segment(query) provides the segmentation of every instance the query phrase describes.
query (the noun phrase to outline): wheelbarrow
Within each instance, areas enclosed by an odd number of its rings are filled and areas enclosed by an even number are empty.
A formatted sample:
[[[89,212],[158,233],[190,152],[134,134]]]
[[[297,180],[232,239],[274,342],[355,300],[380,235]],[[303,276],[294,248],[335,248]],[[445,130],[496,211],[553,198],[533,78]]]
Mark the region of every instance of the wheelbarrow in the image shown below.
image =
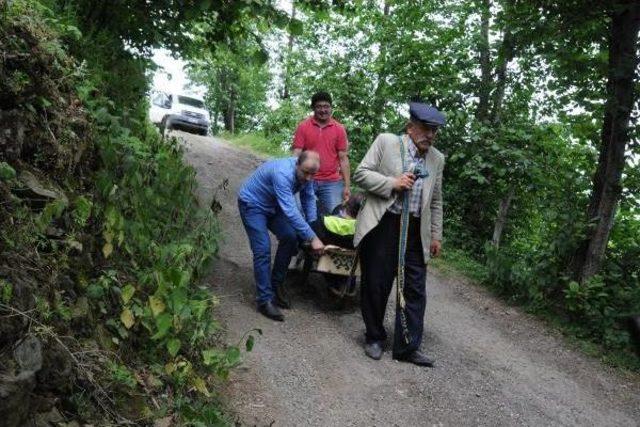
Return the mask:
[[[327,245],[322,255],[318,256],[314,255],[308,248],[303,248],[296,259],[294,259],[290,268],[289,272],[296,272],[295,276],[292,280],[288,280],[276,290],[278,297],[290,303],[290,300],[287,282],[299,288],[306,286],[311,273],[326,274],[345,277],[349,280],[341,280],[338,287],[329,287],[329,289],[336,298],[343,299],[356,296],[357,291],[356,287],[351,284],[360,274],[359,258],[356,250],[343,248],[333,245]]]

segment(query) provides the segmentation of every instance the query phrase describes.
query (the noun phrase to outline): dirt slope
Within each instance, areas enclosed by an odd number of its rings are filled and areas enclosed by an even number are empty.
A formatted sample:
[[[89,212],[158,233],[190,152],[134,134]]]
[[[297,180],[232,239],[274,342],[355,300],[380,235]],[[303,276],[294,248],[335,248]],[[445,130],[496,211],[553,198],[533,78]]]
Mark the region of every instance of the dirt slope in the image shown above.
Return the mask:
[[[363,324],[357,307],[331,312],[316,291],[296,290],[293,309],[286,311],[285,323],[272,322],[257,313],[253,304],[254,293],[250,250],[236,208],[236,193],[242,180],[263,161],[249,152],[235,148],[220,140],[179,133],[187,145],[187,160],[197,168],[201,198],[209,203],[214,194],[221,204],[221,220],[226,240],[209,281],[222,300],[220,315],[226,324],[230,341],[238,340],[246,330],[257,327],[265,331],[244,366],[234,373],[228,392],[230,405],[242,425],[410,426],[423,425],[535,425],[640,426],[640,380],[635,376],[624,377],[570,348],[559,336],[531,317],[498,301],[480,288],[429,270],[425,349],[438,360],[435,369],[425,369],[393,361],[387,351],[378,362],[365,358],[363,351]],[[228,180],[228,190],[219,188],[224,180]],[[390,332],[392,319],[388,311],[387,321]],[[316,279],[315,288],[321,288],[321,279]]]

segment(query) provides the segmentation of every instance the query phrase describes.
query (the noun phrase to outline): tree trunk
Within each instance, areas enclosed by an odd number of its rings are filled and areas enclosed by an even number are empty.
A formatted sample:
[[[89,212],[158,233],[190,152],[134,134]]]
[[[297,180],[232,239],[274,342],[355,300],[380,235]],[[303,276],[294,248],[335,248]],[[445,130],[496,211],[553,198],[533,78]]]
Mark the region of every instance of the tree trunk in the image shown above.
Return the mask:
[[[493,125],[497,125],[500,120],[500,115],[502,110],[506,85],[507,67],[509,62],[513,59],[514,55],[513,37],[509,28],[506,28],[504,34],[499,56],[498,57],[498,63],[496,67],[496,86],[493,95],[492,109],[491,113],[490,122]]]
[[[217,109],[216,109],[214,114],[213,127],[214,132],[216,133],[219,131],[218,124],[220,116],[220,111]]]
[[[288,45],[286,57],[284,63],[285,63],[284,72],[284,85],[283,90],[281,95],[281,99],[289,99],[290,95],[290,76],[291,72],[290,68],[292,51],[293,51],[294,40],[294,36],[291,30],[289,30],[288,35]],[[292,7],[290,21],[294,21],[296,13],[295,1],[292,1]]]
[[[382,62],[377,78],[378,80],[373,98],[373,114],[375,118],[375,126],[379,128],[383,128],[382,120],[384,116],[387,99],[385,95],[387,72],[387,67],[386,63],[387,57],[387,43],[383,42],[380,46],[379,58]],[[387,19],[390,13],[390,2],[384,1],[383,12],[384,20],[380,25],[387,26]]]
[[[575,258],[574,271],[577,280],[582,283],[596,274],[600,269],[614,221],[621,190],[621,178],[625,163],[625,149],[629,139],[628,131],[629,121],[635,98],[634,87],[635,70],[638,63],[637,46],[638,33],[640,25],[640,3],[634,0],[618,1],[612,8],[612,19],[610,27],[607,96],[603,125],[601,135],[601,144],[598,165],[593,181],[593,189],[588,210],[588,218],[591,225],[585,243],[578,251]]]
[[[501,200],[498,211],[496,220],[494,226],[492,241],[492,245],[497,248],[499,247],[503,232],[507,221],[507,217],[509,209],[515,193],[515,186],[511,185],[506,196]]]
[[[479,101],[476,113],[476,119],[481,122],[486,121],[488,117],[490,96],[492,83],[492,76],[490,52],[489,34],[490,12],[491,5],[490,0],[481,0],[481,20],[480,41],[479,45],[481,80],[478,95]]]
[[[224,112],[224,120],[225,130],[233,134],[235,133],[235,116],[236,112],[235,108],[236,102],[236,97],[234,88],[233,86],[229,88],[229,97],[226,104]]]
[[[479,101],[476,113],[476,119],[481,122],[496,126],[500,119],[500,115],[503,105],[507,81],[507,65],[513,59],[515,52],[512,33],[509,27],[504,28],[504,36],[494,63],[495,69],[495,80],[492,74],[492,68],[489,37],[491,12],[491,0],[480,0],[481,16],[480,41],[479,45],[481,80],[478,95]],[[494,225],[492,239],[492,245],[497,248],[500,244],[503,232],[506,226],[508,214],[516,189],[515,184],[510,184],[506,194],[501,200]],[[509,2],[505,6],[505,13],[508,13]]]
[[[231,133],[235,133],[235,106],[233,101],[230,101],[228,104],[224,114],[224,120],[225,130]]]

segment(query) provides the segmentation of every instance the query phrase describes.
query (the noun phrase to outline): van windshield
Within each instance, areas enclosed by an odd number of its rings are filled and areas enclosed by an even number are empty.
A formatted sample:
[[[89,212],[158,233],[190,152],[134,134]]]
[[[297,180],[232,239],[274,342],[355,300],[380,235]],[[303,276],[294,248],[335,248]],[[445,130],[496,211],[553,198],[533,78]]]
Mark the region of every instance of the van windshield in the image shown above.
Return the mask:
[[[204,109],[204,103],[200,100],[184,96],[178,96],[178,102],[181,104],[187,105],[198,108],[203,109]]]

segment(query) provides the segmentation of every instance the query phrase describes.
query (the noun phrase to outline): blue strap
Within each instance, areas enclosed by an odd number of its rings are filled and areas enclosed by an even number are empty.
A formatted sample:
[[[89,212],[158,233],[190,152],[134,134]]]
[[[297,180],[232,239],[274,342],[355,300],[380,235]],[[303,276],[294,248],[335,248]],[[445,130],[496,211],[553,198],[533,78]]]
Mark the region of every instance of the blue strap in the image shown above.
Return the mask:
[[[403,191],[400,196],[402,199],[402,209],[400,223],[400,231],[398,257],[397,286],[397,309],[400,313],[401,326],[405,342],[409,344],[411,340],[408,328],[405,309],[406,304],[404,296],[405,266],[405,259],[407,243],[409,222],[409,196],[408,191]],[[399,137],[399,146],[401,155],[402,167],[402,173],[407,172],[404,144],[400,135]]]

